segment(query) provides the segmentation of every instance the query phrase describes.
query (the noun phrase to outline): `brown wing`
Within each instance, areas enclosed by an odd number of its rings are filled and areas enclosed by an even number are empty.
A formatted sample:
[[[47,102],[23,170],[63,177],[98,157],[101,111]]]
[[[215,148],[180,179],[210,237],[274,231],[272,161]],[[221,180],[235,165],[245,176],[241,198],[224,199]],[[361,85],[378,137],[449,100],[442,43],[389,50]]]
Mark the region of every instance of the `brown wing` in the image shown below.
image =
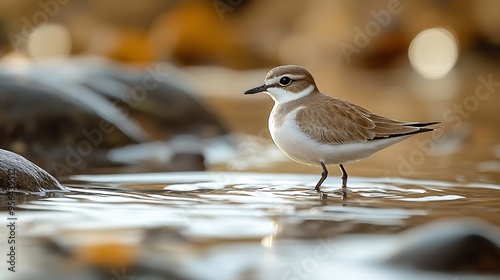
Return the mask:
[[[346,101],[328,96],[324,95],[315,102],[311,103],[298,111],[296,117],[300,129],[306,134],[316,139],[321,143],[336,144],[363,142],[383,138],[393,137],[432,130],[432,129],[421,127],[432,124],[407,123],[376,115],[361,107]]]

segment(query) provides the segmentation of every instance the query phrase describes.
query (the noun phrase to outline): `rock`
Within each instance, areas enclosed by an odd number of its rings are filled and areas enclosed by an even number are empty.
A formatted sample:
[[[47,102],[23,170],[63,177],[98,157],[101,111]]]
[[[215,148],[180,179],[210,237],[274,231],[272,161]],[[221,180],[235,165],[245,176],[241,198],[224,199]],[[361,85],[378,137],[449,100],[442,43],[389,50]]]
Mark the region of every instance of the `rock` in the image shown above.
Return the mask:
[[[0,133],[4,134],[0,142],[0,148],[11,150],[24,156],[52,174],[60,177],[83,172],[91,168],[117,166],[106,155],[111,149],[155,141],[167,142],[176,135],[191,135],[203,140],[222,135],[226,135],[227,131],[210,110],[196,95],[183,75],[176,67],[163,63],[149,64],[137,69],[103,59],[91,58],[75,58],[63,60],[32,62],[22,67],[16,66],[0,69]],[[169,166],[155,168],[169,172]]]
[[[0,186],[2,187],[0,190],[0,194],[13,193],[11,192],[32,193],[36,193],[50,191],[65,191],[65,188],[53,177],[45,171],[23,157],[17,154],[4,150],[0,149]]]
[[[407,267],[411,267],[420,270],[451,272],[462,272],[484,274],[500,274],[500,230],[484,222],[476,220],[462,220],[439,221],[409,230],[401,235],[399,239],[401,246],[387,259],[387,263]]]

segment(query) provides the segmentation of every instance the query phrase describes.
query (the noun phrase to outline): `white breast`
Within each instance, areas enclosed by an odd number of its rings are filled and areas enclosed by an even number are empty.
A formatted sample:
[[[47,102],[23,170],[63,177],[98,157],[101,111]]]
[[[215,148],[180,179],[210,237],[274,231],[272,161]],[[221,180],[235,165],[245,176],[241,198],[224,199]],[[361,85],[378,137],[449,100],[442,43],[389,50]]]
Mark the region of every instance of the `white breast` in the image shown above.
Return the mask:
[[[313,165],[319,165],[320,159],[317,151],[321,148],[321,144],[319,144],[314,141],[301,132],[295,121],[296,113],[302,108],[298,108],[287,114],[284,121],[279,125],[275,120],[275,108],[272,109],[269,121],[269,128],[272,139],[281,151],[291,159],[297,162]]]

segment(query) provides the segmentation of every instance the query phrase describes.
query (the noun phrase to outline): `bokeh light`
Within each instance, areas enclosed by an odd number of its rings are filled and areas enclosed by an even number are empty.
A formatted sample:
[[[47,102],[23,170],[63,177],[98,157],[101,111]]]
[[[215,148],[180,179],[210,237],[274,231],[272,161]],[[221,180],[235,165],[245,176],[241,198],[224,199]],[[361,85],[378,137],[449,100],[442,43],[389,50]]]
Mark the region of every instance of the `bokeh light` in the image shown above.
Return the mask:
[[[28,52],[32,58],[37,59],[52,57],[65,57],[69,55],[72,43],[70,32],[65,26],[57,24],[45,24],[35,29],[31,35],[30,35],[27,47]]]
[[[444,77],[453,67],[455,65],[458,55],[458,46],[454,35],[449,31],[443,28],[435,28],[425,30],[418,34],[413,40],[409,48],[409,58],[412,66],[416,72],[425,77],[431,79],[436,79]]]

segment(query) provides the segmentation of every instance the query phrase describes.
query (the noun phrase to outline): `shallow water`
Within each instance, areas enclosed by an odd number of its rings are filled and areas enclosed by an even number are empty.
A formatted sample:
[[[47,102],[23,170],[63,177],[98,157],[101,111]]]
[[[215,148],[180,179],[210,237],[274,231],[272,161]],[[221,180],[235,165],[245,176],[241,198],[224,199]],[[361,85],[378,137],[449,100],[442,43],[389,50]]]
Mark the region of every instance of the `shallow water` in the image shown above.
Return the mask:
[[[393,178],[389,182],[384,178],[349,178],[349,189],[348,198],[344,200],[335,192],[336,188],[327,185],[322,190],[328,194],[328,199],[321,199],[313,189],[318,175],[215,172],[184,173],[158,173],[111,175],[83,175],[71,177],[78,183],[66,184],[70,192],[59,197],[43,198],[20,205],[23,222],[30,223],[30,230],[26,232],[54,234],[62,230],[104,228],[145,228],[161,226],[180,226],[188,236],[198,238],[260,238],[268,234],[316,237],[322,233],[310,228],[302,228],[298,225],[314,221],[348,226],[339,227],[339,233],[382,232],[396,232],[440,217],[476,217],[500,226],[500,199],[498,195],[500,185],[477,183],[462,184],[450,182]],[[293,230],[283,231],[278,228],[297,227]],[[41,214],[51,217],[42,223]],[[39,211],[51,211],[50,215]],[[38,223],[44,230],[37,229]]]
[[[492,184],[461,184],[446,182],[392,178],[389,182],[384,179],[350,177],[348,198],[344,200],[334,192],[337,188],[325,186],[322,190],[330,195],[323,201],[313,189],[318,176],[310,175],[215,172],[195,173],[166,173],[72,176],[79,184],[67,184],[71,192],[62,197],[41,199],[21,206],[22,210],[43,210],[58,211],[49,215],[51,220],[57,223],[64,222],[56,217],[71,214],[71,219],[84,228],[92,228],[105,224],[107,228],[163,226],[182,225],[191,237],[206,237],[207,231],[197,232],[196,227],[204,228],[198,223],[205,220],[210,222],[210,234],[217,238],[260,237],[267,230],[272,230],[269,225],[273,220],[290,218],[300,221],[317,220],[348,223],[354,226],[344,232],[366,232],[362,227],[370,225],[370,232],[380,231],[387,232],[399,231],[407,227],[440,217],[470,216],[480,218],[500,226],[500,199],[498,195],[500,186]],[[249,227],[245,232],[234,232],[226,227],[239,226],[236,220]],[[22,213],[24,222],[29,222],[30,212]],[[65,222],[59,226],[63,229],[72,225]],[[126,220],[122,219],[124,212],[130,212]],[[59,230],[56,224],[52,230]],[[253,230],[257,230],[256,235],[251,234]],[[34,222],[40,223],[37,216]]]
[[[500,186],[495,184],[477,183],[462,184],[455,182],[393,178],[372,178],[350,177],[348,198],[343,200],[329,183],[322,188],[329,196],[323,200],[312,189],[318,179],[317,175],[215,172],[159,173],[108,175],[86,175],[72,176],[65,184],[70,192],[62,194],[49,194],[45,197],[19,195],[19,205],[16,213],[21,272],[27,270],[23,266],[38,267],[43,270],[51,265],[40,266],[40,253],[28,246],[32,241],[47,238],[77,252],[93,249],[94,244],[120,244],[133,253],[151,243],[155,249],[147,251],[157,261],[174,252],[181,255],[181,267],[166,266],[193,279],[233,279],[244,276],[248,279],[302,279],[333,279],[327,276],[334,272],[338,279],[362,279],[375,275],[384,279],[422,279],[422,272],[401,271],[369,263],[384,257],[394,246],[394,240],[386,233],[396,233],[408,228],[441,218],[460,217],[476,217],[500,227]],[[334,250],[312,268],[307,266],[307,259],[322,242],[326,239]],[[445,279],[457,275],[429,273],[428,279]],[[87,263],[100,262],[94,257],[81,257],[78,253],[76,259]],[[113,272],[128,263],[122,260],[108,267]],[[477,275],[459,274],[460,279],[479,279]],[[5,220],[9,217],[3,212],[0,219]],[[1,235],[8,234],[3,227]],[[296,271],[303,266],[305,272]],[[358,233],[370,233],[358,237]],[[57,266],[65,266],[58,261]]]

